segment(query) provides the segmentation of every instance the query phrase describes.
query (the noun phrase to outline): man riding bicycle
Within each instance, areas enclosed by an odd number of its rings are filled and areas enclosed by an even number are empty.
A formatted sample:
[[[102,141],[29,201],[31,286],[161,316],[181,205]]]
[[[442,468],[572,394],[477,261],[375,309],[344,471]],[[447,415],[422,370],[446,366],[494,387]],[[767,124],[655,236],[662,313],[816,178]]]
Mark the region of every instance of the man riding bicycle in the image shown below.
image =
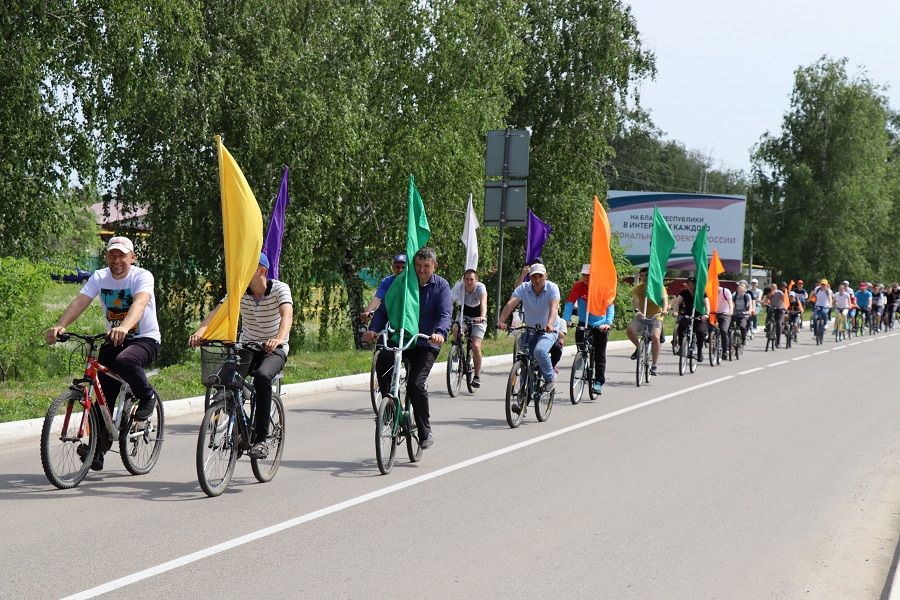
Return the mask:
[[[813,324],[821,317],[824,321],[825,329],[827,329],[830,319],[834,296],[833,292],[830,288],[829,280],[822,278],[817,286],[814,290],[812,295],[815,299],[813,319]],[[813,329],[813,334],[816,334],[814,326]]]
[[[782,326],[786,309],[786,298],[784,292],[778,289],[777,285],[773,283],[766,288],[762,301],[763,305],[767,307],[767,313],[766,324],[773,320],[775,331],[775,346],[780,348],[780,340],[782,332]]]
[[[430,448],[435,442],[430,423],[430,412],[427,379],[451,326],[453,306],[448,282],[436,274],[436,253],[432,248],[425,246],[417,251],[412,260],[419,286],[419,333],[429,336],[427,340],[419,337],[416,344],[403,352],[403,359],[408,362],[407,389],[412,406],[422,449]],[[394,357],[392,352],[380,352],[375,366],[380,390],[384,397],[390,395],[393,375]],[[389,322],[385,305],[381,304],[374,314],[368,330],[362,338],[368,343],[372,343]],[[398,275],[389,276],[391,284]]]
[[[487,291],[485,285],[478,280],[477,274],[474,269],[466,269],[463,277],[451,290],[451,300],[462,307],[458,317],[459,331],[462,331],[464,316],[473,319],[469,334],[471,340],[472,354],[474,366],[474,374],[471,385],[475,388],[480,387],[480,376],[482,360],[482,342],[486,332],[487,300]]]
[[[501,312],[497,326],[501,331],[507,328],[506,321],[517,305],[522,304],[524,325],[531,327],[536,325],[544,328],[543,334],[535,340],[530,340],[524,335],[520,340],[520,347],[527,347],[530,342],[532,354],[537,362],[541,375],[545,382],[544,391],[548,393],[555,389],[555,376],[549,352],[558,337],[555,326],[557,321],[560,296],[559,287],[553,282],[548,280],[546,267],[538,262],[530,267],[530,281],[523,282],[516,288]]]
[[[631,357],[632,361],[638,359],[638,338],[643,329],[642,319],[648,319],[654,321],[651,330],[651,347],[652,361],[650,375],[658,375],[657,363],[659,355],[663,319],[667,311],[668,298],[664,295],[663,306],[657,306],[647,295],[647,281],[648,267],[643,267],[640,271],[632,292],[632,306],[635,311],[635,316],[629,324],[626,330],[627,336],[636,348]],[[646,304],[646,315],[642,314]]]
[[[866,282],[861,282],[859,285],[859,289],[854,294],[856,301],[858,313],[864,319],[864,323],[869,324],[871,317],[871,311],[873,295]]]
[[[97,270],[85,284],[76,298],[72,300],[55,326],[47,330],[47,342],[52,345],[98,296],[104,309],[108,341],[99,349],[98,360],[126,382],[139,402],[134,418],[143,420],[152,416],[156,393],[149,383],[144,370],[158,355],[161,339],[156,313],[153,276],[149,271],[133,265],[136,259],[133,243],[127,237],[117,236],[108,241],[106,254],[107,268]],[[90,468],[97,471],[103,469],[104,455],[112,446],[103,418],[98,420],[98,447]],[[112,412],[122,384],[101,372],[99,377],[103,394]],[[84,459],[88,452],[87,448],[78,447],[78,454]],[[127,334],[133,334],[132,338],[126,339]]]
[[[798,329],[802,329],[802,315],[805,309],[809,297],[809,293],[804,287],[804,282],[802,279],[798,279],[796,286],[794,290],[799,305],[801,317],[798,324]]]
[[[729,332],[734,305],[732,293],[729,289],[719,285],[718,290],[716,320],[714,327],[718,328],[720,342],[719,347],[722,355],[730,348],[729,337]]]
[[[696,292],[696,281],[695,277],[688,277],[687,282],[687,287],[681,290],[674,298],[672,307],[673,311],[677,311],[678,315],[676,330],[672,344],[681,343],[686,337],[688,324],[691,319],[694,303],[694,296]],[[698,313],[694,315],[693,325],[697,360],[702,362],[703,358],[702,352],[706,339],[708,328],[709,300],[703,290],[704,309],[702,314]]]
[[[593,393],[598,395],[602,393],[602,387],[605,383],[606,353],[609,331],[614,319],[614,303],[610,304],[604,316],[588,315],[587,310],[587,304],[591,264],[584,264],[581,271],[581,279],[574,284],[565,301],[563,315],[565,321],[571,321],[573,310],[577,304],[578,328],[576,332],[576,342],[582,343],[581,335],[590,334],[594,357],[594,367],[593,380],[591,384]]]
[[[255,391],[256,409],[252,445],[248,453],[251,458],[262,459],[268,455],[267,437],[269,432],[273,380],[283,369],[287,361],[289,332],[293,321],[293,306],[290,288],[286,283],[267,278],[269,263],[267,256],[261,252],[258,267],[240,301],[241,329],[239,342],[255,342],[263,345],[263,351],[243,347],[240,351],[241,374],[245,376],[252,371]],[[202,342],[209,323],[217,312],[224,309],[225,298],[215,309],[209,313],[189,340],[190,347],[198,347]]]
[[[391,275],[382,279],[372,299],[363,311],[359,316],[359,320],[366,323],[374,312],[382,302],[393,280]],[[393,259],[391,267],[394,278],[405,269],[408,257],[404,254],[398,254]]]
[[[745,345],[749,318],[753,309],[753,300],[751,295],[747,289],[747,283],[744,279],[738,283],[738,288],[733,297],[733,318],[737,325],[741,338],[741,345]]]

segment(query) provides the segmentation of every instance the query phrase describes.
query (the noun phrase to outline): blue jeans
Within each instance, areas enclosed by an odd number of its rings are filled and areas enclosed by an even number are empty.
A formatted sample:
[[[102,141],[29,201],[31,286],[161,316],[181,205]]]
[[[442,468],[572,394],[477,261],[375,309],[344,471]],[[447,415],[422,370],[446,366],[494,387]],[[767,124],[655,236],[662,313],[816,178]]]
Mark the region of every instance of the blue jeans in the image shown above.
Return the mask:
[[[816,306],[814,309],[814,313],[813,322],[821,316],[826,324],[830,321],[830,308],[826,307]]]
[[[550,356],[550,350],[558,338],[558,333],[545,333],[538,337],[531,333],[519,339],[519,347],[524,353],[530,346],[532,349],[532,356],[537,362],[539,369],[544,380],[549,382],[553,379],[554,373],[552,363]],[[531,342],[532,338],[537,338],[534,343]]]

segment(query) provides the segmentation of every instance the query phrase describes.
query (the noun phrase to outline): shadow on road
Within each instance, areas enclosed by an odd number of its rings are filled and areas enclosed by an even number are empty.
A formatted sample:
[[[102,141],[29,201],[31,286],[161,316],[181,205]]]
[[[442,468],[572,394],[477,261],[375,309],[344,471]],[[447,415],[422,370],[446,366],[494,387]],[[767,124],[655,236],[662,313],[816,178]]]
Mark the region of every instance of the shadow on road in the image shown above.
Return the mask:
[[[374,458],[366,458],[356,462],[321,461],[311,460],[283,460],[280,468],[288,468],[314,471],[327,473],[334,477],[349,478],[357,478],[381,476]],[[394,469],[412,465],[404,461],[406,447],[398,448],[398,454]]]
[[[154,501],[182,501],[206,498],[196,481],[184,482],[172,482],[144,479],[123,473],[91,473],[78,487],[67,490],[59,490],[53,487],[43,475],[29,474],[5,474],[0,481],[0,501],[17,501],[26,498],[57,498],[68,497],[79,498],[95,496],[109,498],[136,499]],[[241,487],[241,480],[232,480],[229,490],[233,487]]]

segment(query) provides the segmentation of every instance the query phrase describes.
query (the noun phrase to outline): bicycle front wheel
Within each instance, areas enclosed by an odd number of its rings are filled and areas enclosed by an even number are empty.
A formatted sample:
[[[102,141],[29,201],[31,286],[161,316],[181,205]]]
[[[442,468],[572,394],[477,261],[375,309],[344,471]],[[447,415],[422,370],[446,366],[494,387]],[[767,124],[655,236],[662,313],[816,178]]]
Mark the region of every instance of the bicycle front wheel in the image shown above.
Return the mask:
[[[162,401],[158,394],[154,394],[154,411],[147,420],[135,420],[133,416],[137,406],[137,400],[133,401],[131,407],[122,407],[125,411],[119,437],[119,450],[124,465],[129,472],[134,475],[140,475],[148,473],[155,465],[161,452],[164,435],[164,417]]]
[[[457,343],[450,344],[448,353],[446,369],[446,380],[448,393],[452,397],[458,396],[463,374],[463,358],[461,345]]]
[[[586,375],[586,371],[587,359],[583,353],[577,352],[574,359],[571,370],[570,383],[569,389],[570,393],[570,400],[573,405],[578,404],[582,398],[585,386],[587,384]]]
[[[646,360],[645,346],[642,340],[638,340],[637,353],[635,369],[636,377],[636,386],[639,387],[642,385],[643,375],[643,364]]]
[[[381,400],[381,394],[376,371],[376,364],[380,351],[376,350],[373,354],[370,370],[370,398],[374,414],[377,413]]]
[[[537,396],[535,402],[535,415],[539,422],[543,422],[548,419],[552,410],[555,394],[555,389],[549,393],[541,389],[541,391]],[[541,377],[538,373],[534,373],[535,380]]]
[[[678,371],[680,376],[684,375],[687,364],[687,350],[685,345],[682,340],[678,345]]]
[[[406,444],[409,461],[414,463],[419,461],[422,455],[421,440],[417,427],[414,410],[411,404],[408,404],[410,410],[406,413],[405,432]]]
[[[82,392],[74,390],[67,390],[53,401],[47,411],[42,429],[40,450],[43,469],[48,480],[59,489],[68,489],[77,486],[86,476],[97,448],[96,417],[94,411],[85,412],[81,403]],[[79,447],[83,456],[79,456]]]
[[[509,375],[505,399],[505,409],[507,422],[510,428],[517,428],[521,423],[525,415],[527,404],[527,384],[528,374],[526,362],[522,360],[514,363]]]
[[[709,341],[708,354],[708,358],[710,366],[715,366],[717,357],[718,349],[718,333],[714,331],[710,333]]]
[[[237,426],[233,421],[234,412],[228,405],[229,399],[225,394],[219,393],[212,400],[201,422],[196,449],[196,465],[199,483],[204,492],[211,497],[219,496],[227,487],[232,477],[238,455],[238,433]]]
[[[269,430],[266,440],[268,447],[268,453],[265,458],[251,458],[251,468],[257,480],[262,483],[270,481],[278,470],[282,456],[284,447],[285,417],[283,403],[279,394],[273,392],[271,402],[269,425]]]
[[[375,422],[376,426],[375,432],[376,459],[379,470],[382,474],[388,474],[391,470],[396,456],[397,436],[400,431],[397,427],[396,402],[391,396],[383,397],[376,416]]]

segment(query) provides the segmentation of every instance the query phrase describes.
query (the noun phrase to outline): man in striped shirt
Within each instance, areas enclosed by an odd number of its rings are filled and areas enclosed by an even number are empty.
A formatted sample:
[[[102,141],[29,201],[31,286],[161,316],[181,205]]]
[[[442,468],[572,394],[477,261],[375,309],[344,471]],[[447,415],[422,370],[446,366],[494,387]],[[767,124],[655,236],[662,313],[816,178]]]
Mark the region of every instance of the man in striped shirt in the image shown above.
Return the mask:
[[[267,437],[269,428],[272,390],[272,381],[283,368],[287,358],[289,333],[293,318],[293,308],[290,288],[286,283],[267,278],[269,262],[265,254],[261,253],[258,269],[254,274],[240,304],[241,323],[240,342],[253,342],[263,345],[262,351],[245,348],[240,350],[243,374],[253,371],[256,403],[253,444],[248,454],[253,458],[265,458],[268,453]],[[188,342],[195,348],[203,340],[207,326],[213,316],[224,304],[224,298],[217,308],[206,317]]]

